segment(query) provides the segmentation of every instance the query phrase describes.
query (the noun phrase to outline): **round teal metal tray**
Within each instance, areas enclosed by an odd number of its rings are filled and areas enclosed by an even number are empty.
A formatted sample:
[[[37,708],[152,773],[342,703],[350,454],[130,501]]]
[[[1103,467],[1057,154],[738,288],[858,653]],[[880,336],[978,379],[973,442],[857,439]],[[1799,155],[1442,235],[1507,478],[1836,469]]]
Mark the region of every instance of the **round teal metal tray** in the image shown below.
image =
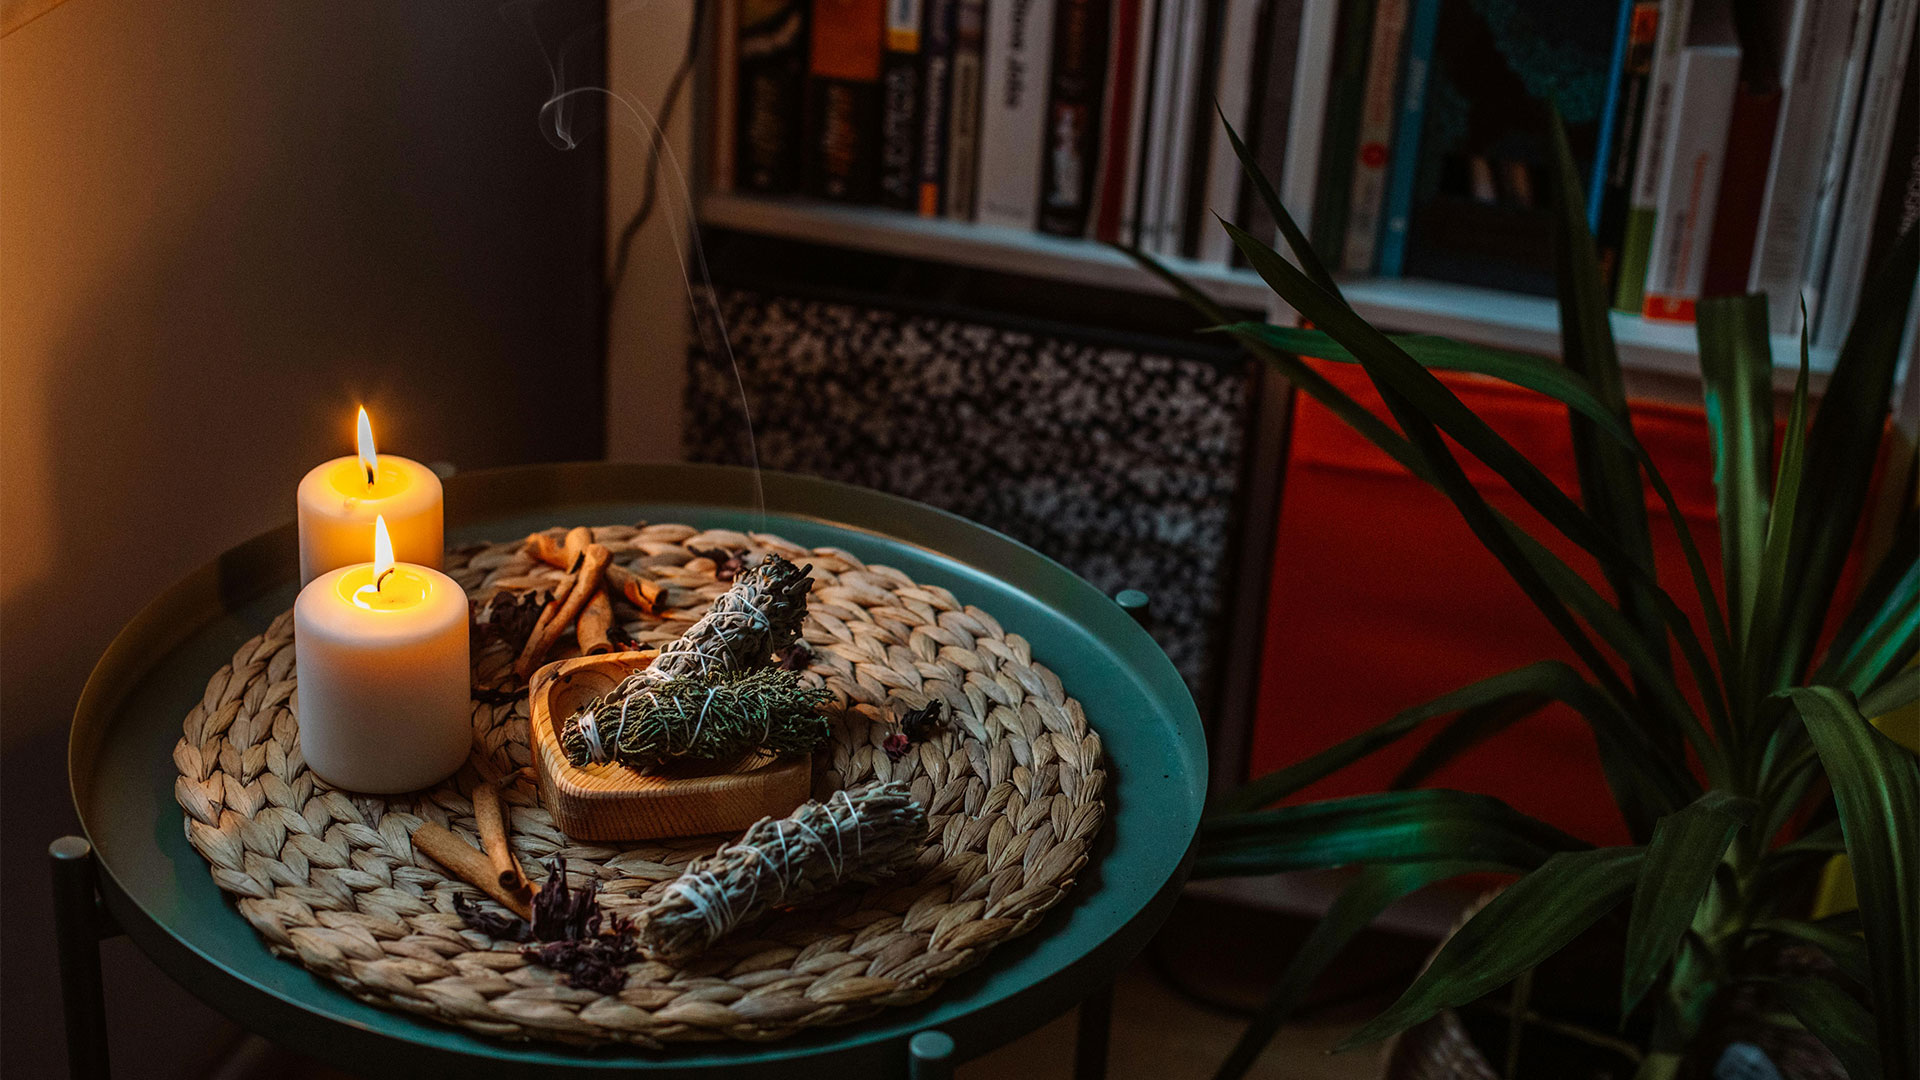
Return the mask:
[[[366,1005],[270,953],[217,887],[183,834],[171,753],[182,722],[213,671],[292,603],[296,590],[295,532],[291,524],[238,546],[160,596],[125,628],[96,667],[77,708],[68,757],[73,799],[98,858],[103,902],[135,943],[191,992],[244,1025],[289,1048],[367,1075],[528,1076],[623,1068],[676,1076],[720,1068],[729,1076],[891,1075],[905,1072],[909,1038],[935,1028],[955,1038],[960,1060],[977,1056],[1057,1016],[1116,976],[1164,919],[1185,876],[1206,790],[1206,755],[1193,700],[1164,654],[1118,605],[1047,557],[990,530],[918,503],[822,480],[720,467],[592,463],[511,468],[455,476],[446,483],[449,543],[510,538],[552,525],[665,521],[777,533],[803,545],[839,547],[951,590],[1026,638],[1084,706],[1109,755],[1108,827],[1068,899],[1027,936],[994,951],[981,967],[950,982],[928,1002],[846,1027],[815,1030],[777,1043],[590,1050],[497,1041]]]

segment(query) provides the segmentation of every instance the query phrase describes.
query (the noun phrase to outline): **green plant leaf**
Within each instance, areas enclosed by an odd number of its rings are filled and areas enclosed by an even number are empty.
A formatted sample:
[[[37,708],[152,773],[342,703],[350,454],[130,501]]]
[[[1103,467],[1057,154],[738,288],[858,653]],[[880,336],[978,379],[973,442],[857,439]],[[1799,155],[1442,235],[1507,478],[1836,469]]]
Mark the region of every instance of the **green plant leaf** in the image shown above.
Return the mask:
[[[1756,933],[1789,937],[1818,948],[1835,964],[1836,968],[1863,988],[1871,986],[1870,964],[1863,939],[1856,934],[1833,927],[1796,919],[1775,918],[1756,921],[1749,929]]]
[[[1447,941],[1425,971],[1394,1004],[1343,1042],[1338,1049],[1348,1049],[1379,1040],[1427,1019],[1442,1009],[1459,1006],[1493,991],[1523,970],[1539,964],[1613,908],[1627,895],[1640,875],[1645,853],[1642,848],[1610,848],[1557,854],[1503,891]]]
[[[1247,178],[1273,218],[1303,270],[1324,290],[1345,304],[1345,299],[1334,278],[1289,213],[1270,182],[1261,170],[1253,155],[1221,111],[1220,117],[1225,132]]]
[[[1375,862],[1410,862],[1452,859],[1492,862],[1518,869],[1534,867],[1554,852],[1583,849],[1587,844],[1490,796],[1439,789],[1372,794],[1244,813],[1210,816],[1201,822],[1194,877],[1247,876]]]
[[[1881,1054],[1876,1051],[1874,1017],[1848,994],[1827,980],[1808,978],[1768,981],[1783,1003],[1808,1030],[1822,1041],[1844,1067],[1850,1080],[1880,1080],[1885,1074]]]
[[[1860,699],[1859,708],[1861,714],[1871,719],[1877,719],[1902,708],[1910,707],[1920,700],[1920,667],[1907,667]]]
[[[1697,333],[1703,397],[1710,436],[1729,623],[1736,655],[1746,656],[1761,577],[1772,494],[1773,441],[1772,364],[1765,296],[1702,298],[1697,309]]]
[[[1834,794],[1857,892],[1872,969],[1872,994],[1875,1014],[1886,1020],[1879,1028],[1879,1056],[1889,1078],[1911,1080],[1920,1075],[1920,1026],[1912,1021],[1920,1012],[1920,826],[1920,761],[1873,728],[1843,692],[1818,686],[1787,691],[1818,752]]]
[[[1522,698],[1540,697],[1569,702],[1594,724],[1619,727],[1628,721],[1571,666],[1559,661],[1541,661],[1479,680],[1401,712],[1386,721],[1299,762],[1270,772],[1227,795],[1217,805],[1222,812],[1243,811],[1267,806],[1399,740],[1429,720],[1449,714]]]
[[[1437,732],[1396,775],[1390,785],[1395,791],[1415,787],[1467,751],[1551,704],[1555,699],[1543,694],[1524,694],[1463,710]]]
[[[1881,601],[1843,648],[1837,646],[1815,681],[1837,685],[1858,694],[1879,683],[1887,673],[1907,663],[1913,656],[1912,644],[1916,631],[1920,629],[1920,563],[1909,563]],[[1889,555],[1888,562],[1895,563],[1899,553]]]
[[[1755,590],[1753,613],[1748,631],[1746,659],[1743,665],[1744,693],[1739,712],[1750,717],[1758,713],[1760,701],[1783,686],[1768,685],[1766,680],[1777,673],[1777,652],[1783,613],[1791,602],[1794,590],[1785,578],[1800,487],[1805,470],[1805,451],[1810,365],[1805,306],[1803,302],[1800,361],[1767,523],[1764,549]]]
[[[1215,1073],[1215,1080],[1237,1080],[1245,1075],[1295,1009],[1314,981],[1354,938],[1391,904],[1427,885],[1464,874],[1508,869],[1497,864],[1445,860],[1429,862],[1367,866],[1358,872],[1300,946],[1225,1061]]]
[[[1781,634],[1772,686],[1792,686],[1809,665],[1864,507],[1885,424],[1908,304],[1920,264],[1920,229],[1909,229],[1867,283],[1808,435],[1805,476],[1794,518],[1785,580],[1795,592]]]
[[[1722,858],[1735,833],[1752,818],[1757,804],[1717,789],[1656,823],[1631,907],[1622,982],[1621,1015],[1629,1014],[1673,955],[1701,907]]]
[[[1550,127],[1555,198],[1555,275],[1564,365],[1585,378],[1616,421],[1630,426],[1623,380],[1611,328],[1609,303],[1600,274],[1600,262],[1585,212],[1586,201],[1557,105],[1551,110]],[[1658,642],[1662,660],[1667,663],[1660,616],[1644,580],[1654,576],[1653,550],[1636,457],[1598,438],[1591,416],[1572,414],[1568,419],[1584,505],[1646,573],[1634,576],[1608,568],[1608,579],[1627,617],[1650,642]],[[1683,526],[1681,542],[1691,541]]]

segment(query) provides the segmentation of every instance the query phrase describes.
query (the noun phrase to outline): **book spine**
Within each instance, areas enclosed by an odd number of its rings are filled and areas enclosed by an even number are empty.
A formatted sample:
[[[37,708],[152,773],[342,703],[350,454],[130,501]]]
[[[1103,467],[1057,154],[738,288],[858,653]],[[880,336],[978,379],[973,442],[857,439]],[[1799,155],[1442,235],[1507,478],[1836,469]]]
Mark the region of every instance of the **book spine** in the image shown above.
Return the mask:
[[[1674,118],[1674,88],[1691,12],[1691,0],[1662,0],[1658,28],[1658,43],[1652,63],[1649,91],[1621,247],[1614,308],[1637,313],[1641,310],[1652,247],[1670,132]]]
[[[807,36],[807,5],[801,0],[773,0],[743,8],[736,40],[737,65],[735,186],[745,190],[773,194],[793,193],[800,187]]]
[[[1284,75],[1291,82],[1291,55],[1281,61],[1276,43],[1270,40],[1271,24],[1260,26],[1261,0],[1228,0],[1221,37],[1222,53],[1212,93],[1221,115],[1205,117],[1211,136],[1202,213],[1214,214],[1245,227],[1252,223],[1256,236],[1272,236],[1271,219],[1263,229],[1248,202],[1242,199],[1242,168],[1221,128],[1221,116],[1236,129],[1257,157],[1271,145],[1264,126],[1273,110],[1265,98],[1273,76]],[[1201,224],[1197,257],[1205,262],[1227,263],[1234,249],[1230,236],[1207,216]],[[1256,56],[1268,57],[1267,69],[1255,84]],[[1283,144],[1269,150],[1277,158],[1283,150]],[[1274,9],[1288,6],[1276,1]]]
[[[1588,227],[1590,232],[1597,232],[1606,176],[1608,171],[1608,149],[1613,145],[1628,73],[1627,69],[1628,53],[1632,47],[1633,21],[1636,4],[1622,2],[1619,7],[1614,44],[1608,70],[1608,84],[1600,113],[1595,145],[1596,150],[1586,190]]]
[[[923,217],[938,217],[943,209],[948,164],[947,159],[949,114],[957,0],[928,0],[925,6],[921,80],[922,104],[918,152],[917,211]]]
[[[1874,273],[1891,254],[1891,248],[1920,220],[1920,51],[1909,49],[1907,59],[1904,85],[1899,94],[1891,144],[1870,233],[1871,239],[1863,265],[1869,273]]]
[[[1317,228],[1316,207],[1322,153],[1331,102],[1333,65],[1341,6],[1339,0],[1304,0],[1296,20],[1297,39],[1292,50],[1294,73],[1288,101],[1283,176],[1276,182],[1285,208],[1304,232],[1313,237]],[[1326,248],[1315,252],[1326,262]]]
[[[1769,165],[1747,291],[1767,294],[1772,332],[1784,335],[1799,332],[1799,292],[1805,277],[1805,262],[1810,244],[1809,232],[1817,204],[1821,174],[1831,144],[1841,138],[1834,126],[1850,43],[1853,13],[1848,5],[1799,0],[1783,74],[1783,101],[1775,136],[1776,151]]]
[[[1821,174],[1804,265],[1801,293],[1809,321],[1818,319],[1830,262],[1841,197],[1845,193],[1846,169],[1857,133],[1857,117],[1866,71],[1870,63],[1879,0],[1860,0],[1857,6],[1835,108],[1832,137]]]
[[[1205,187],[1210,146],[1215,139],[1224,140],[1213,105],[1212,91],[1217,75],[1226,0],[1206,0],[1198,6],[1192,73],[1188,80],[1189,95],[1186,99],[1187,132],[1184,152],[1178,160],[1181,172],[1180,205],[1175,242],[1177,253],[1190,258],[1196,255],[1201,224],[1205,214]]]
[[[1030,229],[1038,222],[1044,124],[1048,92],[1046,76],[1052,43],[1054,0],[1003,0],[989,5],[985,50],[985,83],[982,107],[976,220],[982,223]]]
[[[1096,173],[1093,233],[1096,238],[1109,244],[1122,241],[1121,224],[1126,215],[1124,202],[1128,187],[1126,175],[1131,148],[1139,39],[1140,0],[1117,0],[1113,11],[1105,102],[1104,129]]]
[[[1380,0],[1376,8],[1353,172],[1341,269],[1350,274],[1371,274],[1376,265],[1387,168],[1397,106],[1402,42],[1408,15],[1408,0]]]
[[[1764,188],[1753,179],[1765,175],[1773,150],[1773,139],[1780,112],[1781,95],[1776,87],[1743,80],[1736,92],[1730,117],[1716,206],[1701,289],[1701,295],[1738,295],[1746,292]]]
[[[1042,193],[1039,225],[1041,232],[1079,238],[1087,233],[1098,150],[1107,59],[1108,34],[1111,0],[1059,0],[1055,13],[1055,31],[1045,132],[1046,150],[1042,165]]]
[[[975,216],[979,169],[979,141],[983,86],[986,0],[957,0],[949,116],[947,131],[946,216],[960,220],[973,220]]]
[[[1330,79],[1311,236],[1313,246],[1324,262],[1336,268],[1341,264],[1358,138],[1359,115],[1364,92],[1375,0],[1351,0],[1343,5],[1337,33],[1338,60]]]
[[[1152,101],[1143,136],[1144,140],[1141,189],[1136,221],[1137,243],[1143,250],[1156,254],[1165,254],[1165,189],[1168,183],[1168,163],[1180,37],[1184,23],[1184,7],[1193,0],[1160,0],[1153,54]]]
[[[1593,223],[1596,246],[1602,269],[1602,279],[1608,289],[1617,283],[1635,166],[1641,148],[1653,62],[1661,16],[1658,0],[1642,0],[1631,5],[1627,46],[1620,63],[1621,79],[1613,110],[1613,140],[1599,143],[1596,161],[1604,161],[1606,167],[1597,190],[1600,194],[1598,214]]]
[[[1816,319],[1815,344],[1824,348],[1839,349],[1850,326],[1866,271],[1875,211],[1891,145],[1907,56],[1913,47],[1915,0],[1885,0],[1879,15],[1871,61],[1863,87],[1856,138],[1847,171],[1846,189],[1834,242],[1822,310]]]
[[[715,9],[713,25],[714,52],[711,79],[711,112],[709,116],[712,132],[706,178],[707,187],[714,192],[730,192],[734,188],[736,168],[738,105],[737,101],[739,12],[740,0],[720,0]]]
[[[918,158],[921,136],[922,63],[921,59],[922,7],[920,0],[886,0],[886,29],[881,78],[882,92],[880,200],[883,205],[898,209],[915,209],[918,205],[919,166]]]
[[[1402,79],[1401,109],[1391,159],[1379,253],[1379,274],[1398,278],[1403,272],[1411,208],[1425,118],[1428,77],[1432,61],[1440,11],[1440,0],[1416,0],[1408,30],[1407,56]]]
[[[1656,222],[1642,314],[1653,319],[1692,321],[1704,278],[1706,257],[1725,156],[1727,134],[1739,78],[1740,50],[1735,46],[1715,44],[1684,48],[1674,94],[1675,111]]]
[[[870,203],[878,199],[879,190],[881,93],[880,84],[884,30],[882,0],[814,0],[812,32],[810,40],[808,193],[839,201]]]
[[[1131,114],[1128,118],[1128,137],[1120,204],[1119,242],[1137,246],[1143,241],[1140,227],[1147,170],[1150,166],[1148,147],[1148,121],[1157,89],[1155,70],[1158,54],[1156,30],[1162,5],[1171,0],[1141,0],[1134,56],[1134,79]]]

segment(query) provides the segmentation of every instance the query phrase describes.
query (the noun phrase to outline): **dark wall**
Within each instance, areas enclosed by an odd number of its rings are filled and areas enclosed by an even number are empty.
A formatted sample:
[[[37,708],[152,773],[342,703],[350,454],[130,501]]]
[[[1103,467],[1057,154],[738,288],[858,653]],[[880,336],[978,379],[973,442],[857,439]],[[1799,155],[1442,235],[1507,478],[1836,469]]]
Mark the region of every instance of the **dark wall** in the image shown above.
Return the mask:
[[[540,126],[563,47],[570,86],[604,81],[603,6],[594,0],[260,3],[249,0],[73,0],[0,42],[0,457],[8,463],[0,482],[0,819],[4,820],[0,929],[4,1071],[9,1078],[64,1075],[44,855],[48,840],[74,827],[64,776],[65,729],[81,682],[115,630],[161,587],[229,545],[290,518],[295,484],[308,466],[349,450],[354,404],[368,404],[385,450],[468,468],[522,461],[600,457],[604,447],[601,277],[604,164],[597,96],[572,98],[577,149],[556,147]],[[195,1076],[233,1032],[121,942],[107,950],[115,1074],[121,1078]]]

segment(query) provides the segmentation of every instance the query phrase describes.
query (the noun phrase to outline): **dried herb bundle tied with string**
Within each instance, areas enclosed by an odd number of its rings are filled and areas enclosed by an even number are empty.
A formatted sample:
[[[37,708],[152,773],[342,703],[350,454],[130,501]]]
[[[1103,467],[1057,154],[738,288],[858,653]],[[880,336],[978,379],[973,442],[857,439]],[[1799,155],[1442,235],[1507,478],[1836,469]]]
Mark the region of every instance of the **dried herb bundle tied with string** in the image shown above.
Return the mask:
[[[606,695],[591,702],[561,726],[560,747],[575,767],[612,761],[643,767],[676,759],[721,760],[758,748],[777,755],[809,753],[830,737],[830,726],[820,710],[832,694],[825,689],[802,686],[796,673],[772,666],[750,671],[685,675],[659,682],[647,679],[648,668],[631,674]]]
[[[735,928],[768,911],[805,902],[846,883],[874,881],[912,864],[927,833],[926,812],[903,783],[872,784],[835,793],[828,800],[807,803],[784,819],[764,819],[749,828],[742,839],[692,863],[649,909],[640,940],[655,958],[673,961],[695,956]]]
[[[707,611],[679,638],[665,646],[644,675],[655,682],[686,675],[744,671],[766,666],[776,652],[784,651],[799,638],[807,607],[807,596],[812,586],[811,565],[798,567],[778,555],[768,554],[763,560],[738,575],[729,590],[714,600]]]

